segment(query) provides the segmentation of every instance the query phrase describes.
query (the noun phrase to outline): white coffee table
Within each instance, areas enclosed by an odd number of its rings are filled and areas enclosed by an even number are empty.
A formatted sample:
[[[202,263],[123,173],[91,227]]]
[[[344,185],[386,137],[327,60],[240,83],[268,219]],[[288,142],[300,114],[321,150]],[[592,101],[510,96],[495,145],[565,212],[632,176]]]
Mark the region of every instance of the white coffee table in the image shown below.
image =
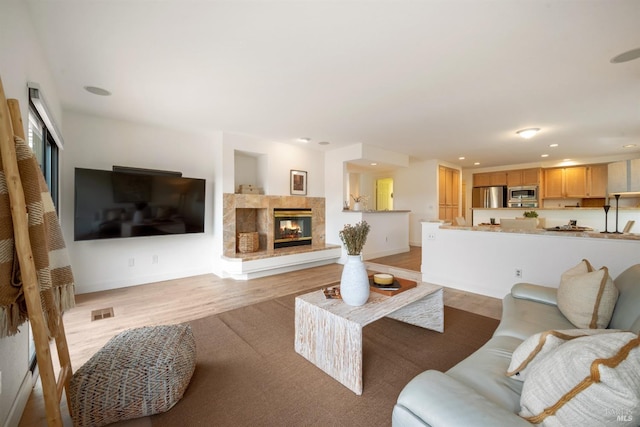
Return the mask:
[[[295,351],[314,364],[358,395],[362,394],[363,387],[362,374],[363,363],[362,350],[362,328],[367,325],[383,317],[389,317],[400,321],[440,332],[444,332],[443,295],[443,287],[419,282],[416,287],[393,296],[387,296],[372,292],[366,304],[359,307],[352,307],[337,299],[326,299],[321,290],[298,296],[295,302]]]

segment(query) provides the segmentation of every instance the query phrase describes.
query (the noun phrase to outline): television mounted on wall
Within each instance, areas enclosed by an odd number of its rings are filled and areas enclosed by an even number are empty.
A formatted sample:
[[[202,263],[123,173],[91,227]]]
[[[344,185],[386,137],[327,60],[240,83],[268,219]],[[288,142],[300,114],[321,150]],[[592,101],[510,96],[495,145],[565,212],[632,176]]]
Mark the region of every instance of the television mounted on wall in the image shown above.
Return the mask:
[[[74,241],[198,233],[204,233],[205,197],[205,179],[183,177],[179,174],[141,169],[114,168],[114,171],[79,168],[75,168]]]

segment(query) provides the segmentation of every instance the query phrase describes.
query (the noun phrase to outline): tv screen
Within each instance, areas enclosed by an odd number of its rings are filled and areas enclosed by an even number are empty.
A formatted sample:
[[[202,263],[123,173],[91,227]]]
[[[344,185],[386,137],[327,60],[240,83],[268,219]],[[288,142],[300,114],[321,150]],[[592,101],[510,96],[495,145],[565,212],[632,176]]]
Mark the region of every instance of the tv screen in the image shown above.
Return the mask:
[[[168,235],[204,232],[205,180],[171,175],[143,173],[131,173],[75,168],[75,206],[74,241],[161,235]]]

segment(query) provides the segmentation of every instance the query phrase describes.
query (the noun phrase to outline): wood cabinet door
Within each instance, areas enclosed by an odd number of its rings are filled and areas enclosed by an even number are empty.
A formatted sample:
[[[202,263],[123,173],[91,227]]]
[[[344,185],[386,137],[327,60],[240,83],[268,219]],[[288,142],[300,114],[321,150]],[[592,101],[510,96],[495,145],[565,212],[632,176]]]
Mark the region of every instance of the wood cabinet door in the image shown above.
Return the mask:
[[[490,185],[493,186],[503,186],[507,185],[507,173],[506,171],[502,171],[500,172],[495,172],[491,173]]]
[[[459,198],[460,176],[460,171],[453,169],[451,171],[451,198],[447,202],[447,203],[457,207],[459,203]]]
[[[564,197],[563,190],[563,168],[554,168],[550,169],[544,169],[544,198],[560,198]]]
[[[507,171],[507,186],[510,187],[520,186],[524,185],[523,182],[523,171],[519,170],[509,170],[511,171]]]
[[[583,166],[564,168],[565,177],[564,175],[565,197],[572,198],[578,198],[587,197],[587,167]]]
[[[528,186],[533,185],[539,186],[540,182],[540,168],[535,168],[531,169],[521,170],[522,180],[522,185]]]
[[[451,205],[452,203],[452,198],[454,189],[453,186],[453,170],[449,168],[445,168],[445,204],[447,205]]]
[[[596,165],[587,167],[587,196],[593,198],[602,198],[606,197],[607,191],[607,182],[608,168],[606,164]]]
[[[629,191],[636,192],[640,192],[640,159],[634,159],[629,161],[630,172],[629,175],[630,178],[629,183]]]
[[[454,219],[458,214],[459,201],[460,174],[459,170],[441,166],[440,165],[438,170],[439,176],[439,219],[449,221]]]
[[[615,193],[627,191],[627,161],[619,161],[619,162],[608,163],[608,181],[607,185],[608,189],[608,193]]]
[[[474,187],[480,187],[491,186],[491,174],[489,173],[478,173],[473,175],[473,183]]]
[[[447,193],[448,189],[447,178],[447,168],[440,165],[439,170],[439,177],[438,196],[440,205],[445,205],[447,202]]]

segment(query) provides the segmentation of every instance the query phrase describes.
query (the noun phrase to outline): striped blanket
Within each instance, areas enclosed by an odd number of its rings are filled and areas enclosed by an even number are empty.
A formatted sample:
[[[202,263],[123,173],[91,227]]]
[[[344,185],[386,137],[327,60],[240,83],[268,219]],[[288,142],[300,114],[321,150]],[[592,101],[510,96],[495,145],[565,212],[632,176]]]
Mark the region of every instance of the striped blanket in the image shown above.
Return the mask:
[[[61,312],[75,306],[73,277],[56,211],[40,168],[34,154],[24,140],[14,136],[18,167],[23,187],[28,214],[29,236],[40,290],[41,302],[50,335],[56,334]],[[19,326],[28,319],[28,315],[20,279],[20,271],[14,245],[14,237],[8,190],[5,174],[0,162],[0,338],[16,334]]]

